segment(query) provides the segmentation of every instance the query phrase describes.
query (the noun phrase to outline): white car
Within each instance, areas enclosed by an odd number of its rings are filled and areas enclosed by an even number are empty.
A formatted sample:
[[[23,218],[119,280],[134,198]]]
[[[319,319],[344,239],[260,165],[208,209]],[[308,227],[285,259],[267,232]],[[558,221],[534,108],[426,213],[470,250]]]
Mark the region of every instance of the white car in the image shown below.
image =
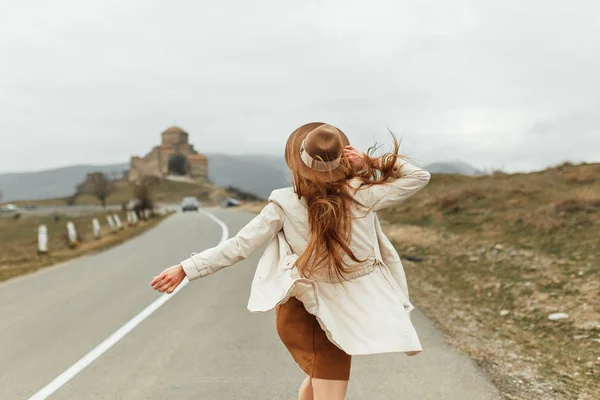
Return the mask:
[[[241,205],[242,203],[241,201],[233,198],[227,198],[221,202],[221,207],[226,208],[233,207],[237,207]]]
[[[194,197],[186,197],[182,200],[181,204],[182,212],[191,211],[198,211],[200,204],[198,200]]]
[[[7,204],[5,205],[0,207],[0,212],[10,213],[11,212],[16,212],[18,208],[17,207],[16,205],[12,204]]]

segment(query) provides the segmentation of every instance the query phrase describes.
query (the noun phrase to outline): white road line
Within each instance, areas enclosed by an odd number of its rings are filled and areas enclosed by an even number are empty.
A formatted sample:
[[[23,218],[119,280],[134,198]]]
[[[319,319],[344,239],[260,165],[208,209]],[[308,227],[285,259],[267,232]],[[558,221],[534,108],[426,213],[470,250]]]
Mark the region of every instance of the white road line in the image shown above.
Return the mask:
[[[221,220],[217,217],[211,213],[202,211],[202,213],[203,213],[220,225],[220,226],[222,230],[222,236],[220,242],[221,243],[228,239],[229,237],[229,233],[227,225]]]
[[[42,400],[47,398],[76,375],[88,366],[127,334],[132,331],[135,327],[174,296],[188,284],[189,280],[186,277],[171,295],[163,294],[106,339],[39,391],[29,398],[29,400]],[[210,218],[220,225],[222,232],[220,243],[228,239],[229,233],[227,225],[221,220],[209,212],[201,211]]]

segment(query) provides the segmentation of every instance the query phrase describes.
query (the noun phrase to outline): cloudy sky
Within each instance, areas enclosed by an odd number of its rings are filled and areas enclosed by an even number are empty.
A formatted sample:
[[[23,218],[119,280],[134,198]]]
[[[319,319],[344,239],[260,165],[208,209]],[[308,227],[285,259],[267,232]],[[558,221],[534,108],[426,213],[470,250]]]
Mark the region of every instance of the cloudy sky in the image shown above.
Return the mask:
[[[403,151],[423,163],[459,159],[481,168],[500,168],[510,171],[534,170],[566,160],[600,162],[600,2],[564,0],[344,1],[305,0],[301,2],[228,0],[214,1],[80,1],[3,0],[0,9],[0,172],[33,170],[73,164],[127,162],[132,154],[143,155],[159,142],[159,133],[174,123],[191,133],[191,142],[202,152],[282,154],[287,135],[302,123],[317,120],[333,123],[345,131],[355,145],[365,148],[374,141],[385,141],[387,127],[403,139]]]

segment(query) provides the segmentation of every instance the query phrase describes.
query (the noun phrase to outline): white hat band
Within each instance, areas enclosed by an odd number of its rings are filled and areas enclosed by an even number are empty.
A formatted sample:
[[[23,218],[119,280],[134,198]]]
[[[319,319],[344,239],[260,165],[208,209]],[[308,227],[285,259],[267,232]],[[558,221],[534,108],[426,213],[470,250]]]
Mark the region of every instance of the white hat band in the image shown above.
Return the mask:
[[[305,148],[305,141],[303,141],[300,150],[300,156],[305,165],[314,170],[321,172],[334,170],[340,165],[341,155],[336,159],[328,161],[324,161],[319,159],[316,159],[309,155]]]

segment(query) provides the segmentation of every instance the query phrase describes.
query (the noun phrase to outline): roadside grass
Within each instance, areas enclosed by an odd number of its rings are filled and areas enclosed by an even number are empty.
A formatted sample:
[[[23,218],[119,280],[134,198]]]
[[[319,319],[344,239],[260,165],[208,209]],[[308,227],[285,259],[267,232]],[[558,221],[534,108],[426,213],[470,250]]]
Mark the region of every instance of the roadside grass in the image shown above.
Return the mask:
[[[124,226],[123,230],[111,234],[106,220],[107,212],[100,212],[92,214],[77,216],[62,216],[55,222],[52,216],[31,216],[19,219],[5,218],[0,218],[0,282],[21,275],[33,272],[41,268],[76,257],[100,251],[124,242],[155,226],[166,217],[158,216],[147,221],[140,220],[137,225],[128,226],[125,212],[109,213],[119,215]],[[48,227],[48,246],[49,252],[45,254],[38,254],[38,228],[42,223]],[[75,225],[80,243],[77,247],[71,248],[68,241],[66,225],[67,221],[72,221]],[[93,237],[92,220],[95,216],[101,224],[101,238],[97,240]]]
[[[466,352],[488,372],[508,399],[600,399],[600,164],[564,165],[538,172],[525,174],[500,174],[478,177],[434,175],[426,188],[403,204],[380,212],[380,217],[385,224],[384,229],[402,254],[420,256],[424,262],[404,261],[412,299],[429,316],[437,322],[452,343]],[[569,318],[555,321],[548,320],[548,315],[557,312],[569,313]]]

